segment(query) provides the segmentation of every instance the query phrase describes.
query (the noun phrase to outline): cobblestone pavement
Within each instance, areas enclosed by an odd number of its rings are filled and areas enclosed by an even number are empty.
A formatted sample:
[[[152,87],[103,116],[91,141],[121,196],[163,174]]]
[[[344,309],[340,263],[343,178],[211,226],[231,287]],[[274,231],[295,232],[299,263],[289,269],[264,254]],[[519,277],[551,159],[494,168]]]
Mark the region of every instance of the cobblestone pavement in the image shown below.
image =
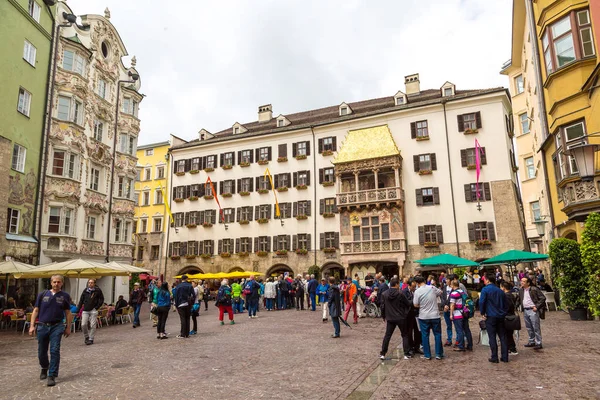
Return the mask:
[[[167,324],[170,339],[159,341],[149,321],[147,307],[142,314],[142,327],[134,330],[129,324],[98,329],[94,346],[84,346],[81,331],[63,340],[60,376],[56,387],[50,388],[38,379],[37,344],[35,340],[14,332],[0,332],[0,399],[50,398],[75,399],[160,399],[168,398],[225,399],[338,399],[446,398],[451,397],[494,399],[518,396],[522,398],[600,398],[600,350],[600,324],[596,322],[570,322],[566,314],[553,312],[543,323],[545,349],[538,353],[520,347],[518,356],[512,357],[510,364],[491,364],[487,362],[489,348],[478,345],[472,354],[445,353],[449,356],[444,361],[396,360],[399,352],[391,351],[391,359],[380,363],[377,357],[385,327],[381,320],[363,319],[351,330],[342,326],[342,339],[331,339],[332,326],[321,322],[320,313],[307,311],[259,312],[259,318],[250,320],[246,315],[236,315],[236,325],[219,326],[216,309],[211,303],[208,311],[199,317],[199,333],[189,339],[175,339],[179,329],[178,313],[171,312]],[[391,341],[394,349],[400,340],[398,331]],[[474,320],[471,325],[475,335],[479,331]]]

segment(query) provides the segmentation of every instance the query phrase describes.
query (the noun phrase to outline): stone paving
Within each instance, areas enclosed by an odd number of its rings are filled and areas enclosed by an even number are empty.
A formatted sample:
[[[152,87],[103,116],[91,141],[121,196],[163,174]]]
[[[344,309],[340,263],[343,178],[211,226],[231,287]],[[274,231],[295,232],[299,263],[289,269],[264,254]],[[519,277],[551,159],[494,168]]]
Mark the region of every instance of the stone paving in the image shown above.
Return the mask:
[[[56,387],[50,388],[38,379],[37,344],[35,340],[14,332],[0,332],[0,399],[50,398],[77,399],[216,399],[367,399],[420,398],[443,399],[454,397],[494,399],[518,396],[522,398],[600,398],[600,324],[596,322],[570,322],[566,313],[552,312],[543,324],[545,349],[538,353],[522,348],[509,364],[491,364],[487,362],[489,347],[476,346],[474,353],[460,354],[448,352],[444,361],[398,360],[398,350],[390,352],[390,358],[382,363],[377,358],[385,325],[381,320],[361,319],[351,330],[342,326],[342,339],[331,339],[332,323],[322,323],[319,312],[301,311],[259,312],[259,319],[250,319],[245,315],[236,315],[236,325],[219,326],[216,308],[211,303],[208,310],[199,317],[199,333],[189,339],[175,339],[179,329],[178,313],[171,312],[167,324],[170,339],[159,341],[149,321],[147,307],[142,314],[142,327],[134,330],[130,324],[99,328],[94,346],[84,346],[81,331],[63,340],[61,370]],[[394,348],[401,341],[397,331],[389,348]],[[479,331],[474,320],[471,325],[475,335]]]

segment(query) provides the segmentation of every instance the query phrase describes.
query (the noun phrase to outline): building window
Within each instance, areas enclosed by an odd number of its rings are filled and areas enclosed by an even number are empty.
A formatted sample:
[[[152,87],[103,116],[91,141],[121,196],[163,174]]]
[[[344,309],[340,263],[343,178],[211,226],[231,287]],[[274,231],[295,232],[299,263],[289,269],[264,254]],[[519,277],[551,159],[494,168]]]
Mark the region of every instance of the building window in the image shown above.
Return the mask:
[[[336,235],[335,232],[325,232],[324,235],[324,248],[337,248],[338,246],[336,239]]]
[[[290,179],[290,174],[288,173],[283,173],[276,175],[275,182],[275,184],[274,182],[276,188],[281,188],[286,187],[286,188],[290,187],[291,184]]]
[[[424,228],[425,242],[434,243],[439,243],[438,239],[437,230],[437,226],[435,225],[425,225]]]
[[[29,116],[30,110],[31,97],[31,93],[26,90],[20,87],[19,92],[18,101],[18,105],[17,110],[24,115]]]
[[[268,161],[269,159],[270,148],[268,147],[263,147],[259,149],[259,161]]]
[[[297,174],[297,185],[309,185],[309,180],[308,175],[309,177],[309,171],[299,171]]]
[[[289,250],[290,248],[290,239],[289,235],[278,235],[275,239],[276,251],[281,250]]]
[[[309,250],[310,248],[310,241],[309,234],[298,234],[297,238],[298,244],[297,248],[300,249],[304,249]]]
[[[84,57],[72,51],[68,50],[63,50],[63,60],[62,65],[63,69],[77,73],[85,77],[85,68],[86,62]]]
[[[452,88],[444,88],[444,97],[452,96],[453,93]]]
[[[584,123],[583,121],[567,126],[563,128],[566,141],[569,142],[577,140],[585,137],[586,135]]]
[[[179,256],[180,254],[180,242],[174,242],[172,243],[171,252],[171,256]]]
[[[146,190],[142,192],[142,206],[149,206],[150,202],[149,200],[150,198],[150,191],[148,190]]]
[[[232,239],[223,239],[222,244],[222,252],[232,254],[234,249],[234,240]]]
[[[242,163],[251,163],[252,161],[252,150],[242,150],[240,155],[240,159],[239,162]]]
[[[182,212],[178,212],[180,213],[174,213],[174,226],[177,227],[182,227],[184,224],[185,214]]]
[[[226,166],[232,166],[234,162],[233,161],[234,152],[228,152],[228,153],[224,153],[223,160],[223,165]]]
[[[234,134],[238,134],[240,133],[240,129],[239,127],[235,127],[234,130],[233,134],[234,132]]]
[[[153,232],[161,232],[162,230],[162,218],[153,218]]]
[[[521,130],[522,134],[526,134],[530,132],[530,127],[529,118],[527,113],[524,113],[519,115],[520,124],[521,126]]]
[[[32,45],[29,41],[25,40],[24,45],[23,58],[30,64],[35,67],[36,57],[36,47]]]
[[[464,114],[463,117],[463,126],[464,130],[469,130],[467,129],[473,130],[477,129],[476,117],[476,113],[471,113],[469,114]]]
[[[223,209],[223,222],[226,223],[231,223],[235,222],[234,212],[234,208],[227,208]]]
[[[103,121],[97,119],[95,120],[94,121],[94,129],[93,136],[95,140],[102,142],[103,139],[104,125]]]
[[[258,247],[257,251],[266,251],[266,252],[270,251],[269,241],[269,237],[267,236],[260,236],[258,239]]]
[[[153,156],[154,154],[154,149],[146,149],[145,152],[145,156]]]
[[[213,255],[214,252],[213,247],[214,247],[213,240],[204,240],[203,243],[203,253],[206,254]]]
[[[151,251],[150,258],[151,260],[155,260],[159,259],[160,253],[160,246],[158,245],[155,245],[151,246]]]
[[[29,0],[28,9],[29,14],[35,21],[39,23],[40,21],[40,16],[41,8],[39,4],[34,0]]]
[[[118,179],[118,197],[129,199],[131,198],[131,191],[133,187],[133,180],[125,177],[119,176]]]
[[[12,160],[12,164],[11,166],[13,170],[20,172],[25,172],[26,148],[15,143],[13,147]]]
[[[487,222],[476,222],[472,225],[474,225],[475,236],[475,240],[489,240],[489,238],[487,226]]]
[[[198,157],[196,157],[191,159],[191,163],[190,168],[191,171],[199,171],[200,169],[200,158]]]
[[[78,158],[76,154],[73,154],[63,150],[53,150],[52,169],[52,175],[56,176],[60,176],[72,179],[76,179],[77,173],[76,173],[78,166],[77,158]]]
[[[18,234],[19,232],[19,226],[20,212],[18,209],[8,208],[7,222],[7,226],[6,231],[8,233],[14,234]]]
[[[536,175],[535,170],[534,159],[533,157],[532,157],[525,158],[526,175],[526,179],[531,179],[535,178]]]
[[[327,138],[323,138],[322,141],[323,151],[334,151],[336,150],[334,144],[334,137],[325,137]]]
[[[369,241],[374,240],[389,239],[389,223],[381,224],[380,223],[379,217],[375,216],[370,217],[361,217],[361,225],[353,227],[353,241]],[[385,233],[385,236],[382,234]]]
[[[434,205],[434,197],[433,188],[424,188],[419,190],[421,190],[422,201],[422,205],[425,206]]]
[[[581,58],[595,55],[589,10],[587,10],[576,11],[567,15],[547,28],[542,39],[547,75],[558,69],[576,60],[579,54]],[[577,26],[572,26],[573,21]]]
[[[280,214],[279,218],[291,218],[292,214],[292,203],[286,202],[284,203],[279,203]]]
[[[424,171],[431,170],[431,158],[430,154],[423,154],[418,156],[418,171]]]
[[[250,221],[252,218],[252,208],[249,206],[244,206],[246,207],[241,207],[240,212],[240,221]]]
[[[137,117],[138,107],[138,102],[130,98],[126,97],[123,98],[122,111],[123,113],[131,115]]]
[[[58,106],[57,115],[58,119],[66,121],[73,122],[81,126],[83,125],[84,115],[84,110],[82,102],[74,98],[63,96],[58,96]]]
[[[258,210],[257,220],[258,219],[266,219],[270,218],[271,211],[271,207],[270,204],[262,204],[264,205],[257,206]]]
[[[323,212],[329,214],[335,213],[337,211],[335,198],[327,198],[323,200],[324,209]]]
[[[216,155],[211,155],[206,157],[206,168],[216,168]]]
[[[307,148],[308,142],[304,141],[305,142],[300,142],[296,143],[296,156],[306,156],[307,154]]]
[[[158,166],[156,169],[156,179],[164,179],[165,175],[165,168],[162,166]]]
[[[126,243],[127,239],[130,235],[131,227],[131,221],[126,221],[122,219],[117,219],[114,228],[115,228],[114,241],[116,243]]]
[[[530,207],[532,220],[533,222],[542,220],[541,219],[541,214],[540,203],[539,201],[535,201],[530,203]]]
[[[466,202],[488,201],[492,200],[491,199],[491,192],[489,182],[482,182],[477,185],[476,183],[468,184],[464,184],[465,198]],[[477,196],[478,191],[479,193],[479,200]]]
[[[285,123],[286,122],[282,119],[278,119],[277,122],[277,127],[283,127]]]
[[[160,205],[164,204],[164,200],[163,191],[160,189],[156,189],[155,192],[155,199],[154,204],[156,205]]]
[[[151,167],[148,167],[144,168],[144,181],[148,181],[151,180]]]
[[[144,218],[140,219],[140,226],[139,233],[143,233],[142,234],[147,232],[148,225],[148,221],[147,218]]]
[[[100,167],[92,166],[90,168],[89,185],[89,189],[97,191],[99,191],[100,185],[100,180],[101,172],[99,168]]]
[[[400,105],[404,104],[404,97],[400,96],[402,97],[397,97],[396,100],[396,105]]]
[[[126,133],[121,133],[119,143],[120,141],[120,152],[125,154],[134,155],[135,155],[136,148],[135,150],[136,145],[136,137],[132,135],[130,135]],[[147,179],[149,180],[152,178],[150,177]]]
[[[86,228],[86,238],[92,240],[94,240],[96,235],[95,236],[96,230],[96,223],[97,221],[96,216],[89,216],[87,217]]]
[[[416,131],[416,137],[419,138],[425,138],[429,136],[428,131],[428,124],[427,120],[423,120],[425,121],[418,121],[415,123]]]
[[[297,211],[296,216],[310,216],[310,201],[306,200],[304,201],[299,201],[296,203],[297,207]]]
[[[58,234],[71,235],[72,231],[73,221],[72,222],[73,210],[65,207],[50,207],[49,212],[48,229],[48,233],[54,233]]]
[[[248,237],[244,237],[240,238],[240,246],[239,251],[241,252],[245,252],[250,253],[251,251],[251,239]]]
[[[106,81],[105,81],[102,79],[98,79],[98,82],[97,93],[101,98],[106,99],[107,85]]]
[[[518,75],[518,76],[514,78],[515,91],[517,95],[523,93],[525,89],[524,79],[522,75]]]
[[[341,107],[340,110],[340,115],[343,116],[348,114],[348,108],[346,107]]]

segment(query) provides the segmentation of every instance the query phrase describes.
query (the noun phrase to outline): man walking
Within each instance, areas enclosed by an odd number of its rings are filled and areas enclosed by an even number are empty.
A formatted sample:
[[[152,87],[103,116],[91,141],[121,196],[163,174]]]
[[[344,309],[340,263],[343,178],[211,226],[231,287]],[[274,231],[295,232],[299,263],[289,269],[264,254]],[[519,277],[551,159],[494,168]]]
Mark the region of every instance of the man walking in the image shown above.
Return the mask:
[[[95,279],[88,279],[88,286],[82,293],[77,307],[79,311],[83,307],[81,324],[84,337],[84,343],[87,345],[93,345],[96,330],[98,313],[98,309],[103,305],[104,301],[103,293],[99,288],[95,286]]]
[[[420,349],[421,343],[421,333],[419,330],[417,319],[419,314],[419,309],[415,307],[413,303],[414,297],[414,293],[416,289],[417,285],[414,279],[411,278],[408,283],[408,286],[402,290],[404,294],[411,304],[407,319],[409,341],[411,350],[411,355],[414,355],[416,353],[422,354]]]
[[[319,296],[319,303],[322,309],[322,317],[324,324],[327,320],[328,308],[328,294],[329,286],[326,282],[326,278],[322,278],[321,283],[317,288],[317,292]]]
[[[505,295],[503,291],[495,285],[496,280],[493,273],[486,273],[483,278],[485,285],[481,292],[479,302],[479,306],[482,317],[485,321],[486,329],[489,337],[489,341],[491,352],[491,357],[488,361],[494,363],[499,363],[498,358],[498,353],[497,336],[499,336],[501,347],[501,354],[500,361],[504,362],[508,362],[508,350],[505,326],[505,318],[508,308],[506,302]]]
[[[433,331],[435,346],[435,356],[436,360],[441,360],[444,356],[443,351],[441,327],[441,320],[439,314],[437,303],[437,298],[441,296],[442,291],[434,286],[426,284],[425,280],[422,276],[418,276],[414,278],[418,286],[413,297],[413,305],[419,309],[419,323],[424,355],[420,357],[427,360],[431,360],[431,353],[429,337],[430,337],[430,331]]]
[[[412,306],[404,294],[400,291],[398,278],[393,278],[390,282],[390,289],[383,294],[382,299],[382,303],[381,314],[384,322],[386,322],[386,332],[382,344],[382,348],[380,354],[380,359],[384,360],[388,349],[390,340],[396,327],[398,327],[401,333],[405,361],[413,357],[410,353],[410,342],[408,334],[408,325],[407,320],[409,311]]]
[[[339,319],[341,315],[341,298],[339,286],[335,284],[335,279],[332,275],[329,278],[329,286],[327,294],[328,302],[329,312],[334,328],[334,334],[330,336],[333,338],[340,338],[340,323]]]
[[[316,311],[316,298],[318,283],[316,279],[314,274],[310,275],[310,279],[307,283],[307,288],[310,300],[310,307],[312,311]]]
[[[177,287],[175,301],[175,305],[180,317],[180,333],[176,338],[189,338],[190,332],[190,325],[191,309],[195,299],[194,291],[192,286],[188,281],[188,275],[182,275],[182,282]]]
[[[519,296],[520,302],[523,308],[525,324],[528,334],[528,343],[523,347],[531,347],[535,350],[539,350],[543,348],[542,344],[541,325],[540,319],[545,311],[545,297],[538,287],[532,285],[532,279],[528,277],[523,277],[521,280],[521,287],[519,291]]]
[[[130,304],[134,309],[134,315],[133,328],[141,326],[139,316],[142,304],[146,300],[146,296],[144,292],[140,287],[140,283],[136,282],[134,285],[134,289],[130,296]]]
[[[47,379],[47,386],[55,386],[55,380],[58,376],[60,361],[60,349],[62,336],[68,337],[71,332],[72,315],[70,311],[70,307],[71,299],[68,293],[62,291],[63,279],[62,275],[52,275],[51,280],[52,290],[46,290],[39,294],[36,300],[30,321],[37,321],[38,357],[41,369],[40,380]],[[30,325],[29,333],[32,337],[37,325],[33,322]],[[48,358],[48,351],[50,348],[50,361]],[[62,322],[66,319],[66,324]]]

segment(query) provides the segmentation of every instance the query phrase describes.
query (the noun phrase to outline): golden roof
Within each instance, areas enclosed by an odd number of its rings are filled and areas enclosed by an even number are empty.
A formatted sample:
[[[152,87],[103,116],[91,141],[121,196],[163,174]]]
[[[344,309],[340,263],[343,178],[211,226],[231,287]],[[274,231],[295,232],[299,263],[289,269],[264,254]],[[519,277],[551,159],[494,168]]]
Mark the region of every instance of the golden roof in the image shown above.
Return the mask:
[[[333,163],[334,164],[345,163],[368,159],[396,156],[401,155],[398,149],[387,124],[374,127],[349,131],[347,136]]]

